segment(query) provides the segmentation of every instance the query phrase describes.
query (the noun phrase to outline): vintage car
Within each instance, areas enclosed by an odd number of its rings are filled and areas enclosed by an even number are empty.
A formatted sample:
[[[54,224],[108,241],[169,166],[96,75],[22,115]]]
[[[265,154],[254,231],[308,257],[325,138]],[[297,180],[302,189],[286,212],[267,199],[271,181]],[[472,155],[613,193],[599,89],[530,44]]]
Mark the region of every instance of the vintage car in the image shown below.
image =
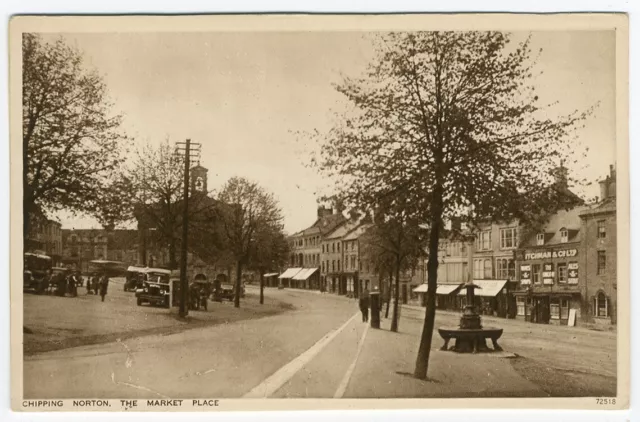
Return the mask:
[[[233,284],[222,283],[214,293],[216,300],[221,301],[226,300],[233,301],[235,296],[235,290]]]
[[[136,291],[137,288],[141,287],[146,278],[148,268],[142,267],[133,266],[129,266],[127,269],[125,282],[124,285],[124,291]]]
[[[171,271],[157,268],[146,268],[145,280],[141,283],[143,284],[135,290],[135,295],[137,299],[137,305],[140,306],[145,303],[162,306],[167,308],[171,307],[172,287],[170,280]]]
[[[39,294],[44,293],[49,286],[52,269],[52,260],[50,256],[34,253],[24,253],[24,269],[23,290],[32,290]]]

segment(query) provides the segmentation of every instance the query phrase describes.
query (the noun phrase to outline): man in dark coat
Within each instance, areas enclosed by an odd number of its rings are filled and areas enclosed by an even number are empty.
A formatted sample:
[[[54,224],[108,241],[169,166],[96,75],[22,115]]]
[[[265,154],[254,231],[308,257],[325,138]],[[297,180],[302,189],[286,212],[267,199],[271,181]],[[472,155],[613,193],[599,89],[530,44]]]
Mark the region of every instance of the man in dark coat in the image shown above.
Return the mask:
[[[106,294],[107,294],[109,279],[106,274],[102,276],[100,280],[100,284],[99,288],[101,297],[101,301],[104,302]]]
[[[368,322],[369,317],[369,313],[370,299],[368,290],[365,289],[362,293],[360,298],[359,301],[359,306],[362,313],[362,318],[363,322]]]

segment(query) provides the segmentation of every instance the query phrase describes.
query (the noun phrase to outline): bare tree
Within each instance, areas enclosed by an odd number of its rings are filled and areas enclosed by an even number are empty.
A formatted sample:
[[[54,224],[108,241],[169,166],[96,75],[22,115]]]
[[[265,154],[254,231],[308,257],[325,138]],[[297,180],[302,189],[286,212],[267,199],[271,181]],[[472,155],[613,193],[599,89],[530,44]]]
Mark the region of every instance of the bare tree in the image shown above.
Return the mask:
[[[229,206],[220,209],[220,219],[229,249],[233,253],[236,263],[236,277],[234,307],[240,307],[240,291],[242,287],[242,270],[248,264],[257,242],[258,234],[263,227],[276,226],[282,224],[282,213],[273,195],[264,191],[259,185],[244,178],[234,177],[225,184],[218,197],[219,201]]]
[[[62,39],[49,44],[36,34],[24,34],[22,42],[23,140],[23,203],[25,240],[29,231],[30,219],[34,214],[55,212],[63,209],[91,214],[99,213],[101,195],[110,184],[109,177],[116,171],[123,160],[122,152],[126,138],[120,131],[121,116],[111,114],[111,105],[107,97],[107,89],[100,75],[84,66],[82,53],[66,45]]]
[[[373,205],[382,198],[401,198],[411,205],[417,219],[427,223],[429,228],[427,273],[428,277],[427,308],[415,370],[416,378],[426,379],[435,315],[439,237],[445,220],[459,215],[471,221],[482,219],[526,221],[530,216],[543,214],[542,208],[567,204],[565,192],[549,190],[552,179],[549,174],[562,158],[577,162],[580,151],[572,141],[575,130],[590,115],[591,110],[550,118],[558,114],[541,104],[534,88],[535,60],[531,59],[529,40],[513,45],[510,34],[498,32],[409,32],[382,34],[376,43],[377,54],[364,77],[357,79],[346,78],[337,88],[355,106],[341,117],[336,126],[321,138],[320,156],[315,159],[325,175],[338,181],[338,190],[351,201],[366,206]]]

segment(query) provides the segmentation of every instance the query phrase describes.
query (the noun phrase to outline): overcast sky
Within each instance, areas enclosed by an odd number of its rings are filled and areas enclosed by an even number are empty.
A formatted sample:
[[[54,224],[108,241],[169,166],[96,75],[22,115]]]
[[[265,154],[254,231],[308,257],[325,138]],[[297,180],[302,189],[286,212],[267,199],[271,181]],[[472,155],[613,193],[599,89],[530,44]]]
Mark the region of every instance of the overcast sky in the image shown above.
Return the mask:
[[[174,141],[182,141],[187,138],[202,144],[202,165],[209,169],[209,189],[217,189],[233,175],[243,176],[256,181],[276,195],[284,211],[286,230],[290,233],[303,229],[314,221],[316,213],[316,193],[323,187],[323,180],[304,165],[309,157],[304,144],[297,143],[294,131],[328,130],[332,110],[340,110],[345,104],[331,84],[341,81],[341,74],[358,75],[373,55],[367,38],[355,32],[332,33],[118,33],[64,35],[66,39],[85,53],[88,65],[97,69],[104,77],[117,110],[125,115],[125,130],[138,141],[159,143],[167,137]],[[613,32],[536,32],[532,34],[532,48],[543,48],[538,65],[545,72],[536,82],[542,102],[560,101],[552,113],[564,113],[589,107],[599,101],[600,105],[581,133],[580,142],[590,149],[587,160],[588,172],[570,167],[578,176],[596,180],[606,175],[615,158],[615,36]],[[86,228],[98,225],[92,220],[60,216],[64,228]],[[598,194],[597,184],[578,192],[590,198]]]

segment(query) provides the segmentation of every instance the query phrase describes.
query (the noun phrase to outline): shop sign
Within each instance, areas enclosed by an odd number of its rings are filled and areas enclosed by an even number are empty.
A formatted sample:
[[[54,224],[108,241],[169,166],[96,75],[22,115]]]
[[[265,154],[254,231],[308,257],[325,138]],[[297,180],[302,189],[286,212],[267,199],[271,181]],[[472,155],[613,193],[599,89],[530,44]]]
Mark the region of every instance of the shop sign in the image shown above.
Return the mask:
[[[524,254],[524,260],[548,259],[551,258],[562,258],[573,257],[577,256],[577,249],[565,249],[561,250],[548,251],[532,252],[528,252]]]
[[[568,281],[567,279],[568,284],[578,284],[578,263],[576,262],[570,262],[567,267],[568,269]]]
[[[542,276],[543,280],[543,284],[553,284],[554,282],[555,275],[554,268],[554,264],[550,263],[545,263],[543,266],[543,272]]]
[[[531,282],[531,266],[529,265],[521,265],[520,270],[521,280],[521,284],[530,284]]]

